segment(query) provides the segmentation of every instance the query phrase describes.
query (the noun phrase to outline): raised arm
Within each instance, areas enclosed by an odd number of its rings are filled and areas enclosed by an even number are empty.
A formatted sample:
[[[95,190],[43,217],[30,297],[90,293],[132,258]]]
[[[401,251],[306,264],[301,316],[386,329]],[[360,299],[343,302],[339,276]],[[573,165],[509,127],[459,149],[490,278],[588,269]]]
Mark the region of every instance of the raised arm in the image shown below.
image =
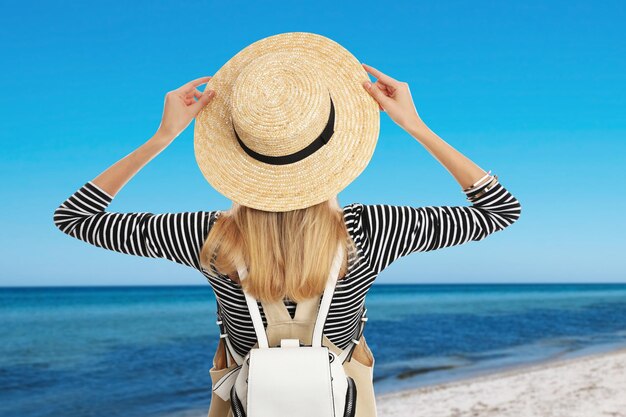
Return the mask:
[[[201,93],[196,87],[209,81],[213,77],[207,76],[189,82],[175,90],[170,91],[166,94],[162,120],[155,134],[144,144],[97,176],[92,182],[113,198],[125,184],[151,160],[171,144],[176,137],[185,129],[204,106],[211,101],[215,94],[211,89]]]
[[[452,174],[462,188],[466,189],[477,183],[481,179],[485,180],[486,172],[443,140],[429,129],[418,114],[412,98],[408,83],[399,81],[366,64],[362,64],[366,71],[378,79],[374,84],[366,82],[363,86],[378,103],[381,110],[386,112],[392,120],[417,140]]]
[[[497,176],[488,175],[489,180],[481,185],[465,191],[466,199],[473,204],[466,206],[427,206],[419,207],[386,205],[388,204],[370,205],[355,204],[361,213],[362,226],[370,246],[370,265],[379,273],[398,258],[416,252],[425,252],[461,244],[471,241],[478,241],[513,224],[520,217],[521,209],[519,201],[499,183]]]
[[[54,224],[63,232],[78,239],[96,246],[122,253],[146,257],[159,257],[199,269],[199,251],[209,230],[209,225],[217,212],[200,211],[192,212],[154,214],[149,212],[121,213],[105,211],[120,189],[143,167],[170,144],[191,121],[212,96],[207,93],[200,93],[195,87],[208,81],[211,77],[203,77],[190,82],[176,90],[167,93],[162,121],[156,133],[143,145],[110,167],[93,180],[86,183],[71,195],[56,208],[53,216]]]
[[[199,253],[209,231],[209,225],[216,215],[216,211],[203,211],[155,214],[148,212],[132,212],[124,213],[105,211],[114,197],[90,180],[64,201],[55,211],[53,217],[55,226],[66,234],[92,245],[113,251],[136,256],[165,259],[200,270]]]
[[[371,263],[379,272],[396,259],[413,252],[428,251],[479,240],[514,223],[521,215],[521,204],[498,180],[497,176],[487,173],[429,129],[419,116],[413,102],[408,84],[394,79],[365,64],[364,68],[378,79],[376,83],[364,86],[389,116],[419,142],[443,165],[459,184],[471,206],[428,206],[422,207],[379,205],[362,205],[362,221],[370,242]]]

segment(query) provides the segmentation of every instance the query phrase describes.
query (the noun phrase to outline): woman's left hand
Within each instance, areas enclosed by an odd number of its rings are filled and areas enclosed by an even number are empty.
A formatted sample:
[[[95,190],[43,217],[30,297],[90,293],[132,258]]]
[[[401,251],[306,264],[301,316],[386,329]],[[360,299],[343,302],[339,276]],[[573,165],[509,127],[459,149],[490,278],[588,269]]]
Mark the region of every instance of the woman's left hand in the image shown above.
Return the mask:
[[[161,124],[157,130],[173,138],[177,137],[182,131],[184,131],[204,106],[208,104],[215,96],[215,91],[206,89],[201,93],[196,87],[209,81],[213,77],[207,76],[193,80],[175,90],[169,91],[165,96],[165,101],[163,114]]]

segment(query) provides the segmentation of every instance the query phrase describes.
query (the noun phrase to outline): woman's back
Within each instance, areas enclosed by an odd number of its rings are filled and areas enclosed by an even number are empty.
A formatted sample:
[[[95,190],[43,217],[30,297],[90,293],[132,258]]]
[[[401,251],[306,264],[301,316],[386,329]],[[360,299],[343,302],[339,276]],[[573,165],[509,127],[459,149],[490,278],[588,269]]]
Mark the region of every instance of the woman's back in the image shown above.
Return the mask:
[[[410,253],[429,251],[482,239],[488,235],[509,226],[519,218],[521,210],[518,200],[500,184],[494,175],[491,181],[464,192],[472,206],[430,206],[418,207],[353,203],[343,207],[345,225],[357,248],[357,256],[348,260],[348,272],[337,283],[323,333],[340,348],[347,347],[358,328],[361,310],[364,306],[366,294],[380,272],[397,259]],[[204,269],[199,263],[199,252],[221,211],[205,211],[155,214],[147,212],[133,213],[118,213],[105,210],[114,198],[90,180],[61,204],[54,213],[54,222],[61,231],[96,246],[123,253],[139,256],[164,258],[196,269],[202,272],[214,290],[225,328],[236,352],[243,355],[257,342],[241,285],[226,275]],[[289,312],[293,317],[295,302],[284,300]],[[266,325],[261,303],[259,303],[263,320]]]
[[[520,215],[520,205],[516,198],[497,181],[480,199],[475,197],[484,186],[465,193],[468,199],[473,202],[472,206],[431,206],[421,207],[382,205],[369,205],[353,203],[343,207],[344,218],[347,229],[357,247],[358,259],[349,259],[348,273],[337,283],[323,333],[336,345],[342,349],[348,346],[358,329],[359,321],[368,291],[380,272],[397,259],[414,252],[430,251],[464,243],[471,240],[479,240],[512,224]],[[256,341],[254,330],[240,285],[228,276],[203,270],[214,290],[222,312],[222,319],[234,349],[241,355],[246,354]],[[296,303],[285,299],[285,304],[293,318]],[[258,302],[263,320],[266,325],[261,303]],[[216,212],[214,218],[218,217],[220,212]]]

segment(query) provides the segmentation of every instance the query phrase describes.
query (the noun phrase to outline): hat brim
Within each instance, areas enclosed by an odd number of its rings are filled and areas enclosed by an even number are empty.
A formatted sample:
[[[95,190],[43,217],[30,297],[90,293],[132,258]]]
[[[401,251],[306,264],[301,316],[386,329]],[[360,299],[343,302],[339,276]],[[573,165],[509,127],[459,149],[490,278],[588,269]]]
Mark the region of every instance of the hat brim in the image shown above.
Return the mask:
[[[219,192],[239,204],[265,211],[282,212],[308,207],[332,198],[363,172],[374,152],[380,129],[380,114],[378,104],[361,85],[369,78],[359,61],[341,45],[323,36],[306,32],[290,32],[271,36],[252,43],[234,56],[215,73],[205,88],[218,92],[213,100],[198,113],[194,128],[194,149],[197,163],[206,180]],[[270,52],[283,52],[287,50],[295,50],[320,71],[320,76],[328,87],[335,107],[335,127],[333,137],[315,153],[297,162],[284,165],[273,165],[256,160],[245,152],[239,145],[232,127],[230,117],[230,100],[234,82],[241,70],[251,60]]]

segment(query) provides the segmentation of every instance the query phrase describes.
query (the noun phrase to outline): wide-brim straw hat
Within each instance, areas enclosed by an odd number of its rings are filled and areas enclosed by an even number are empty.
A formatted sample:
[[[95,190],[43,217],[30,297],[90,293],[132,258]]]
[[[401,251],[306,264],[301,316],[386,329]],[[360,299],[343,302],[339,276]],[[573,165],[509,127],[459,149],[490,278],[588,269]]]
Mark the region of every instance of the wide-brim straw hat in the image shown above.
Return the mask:
[[[204,88],[216,90],[215,98],[197,114],[194,130],[194,147],[197,163],[206,180],[221,194],[242,205],[266,211],[281,212],[309,207],[334,197],[364,171],[374,152],[380,129],[380,113],[378,103],[361,85],[370,78],[359,61],[343,46],[324,36],[306,32],[288,32],[267,37],[250,44],[235,55],[214,74]]]

